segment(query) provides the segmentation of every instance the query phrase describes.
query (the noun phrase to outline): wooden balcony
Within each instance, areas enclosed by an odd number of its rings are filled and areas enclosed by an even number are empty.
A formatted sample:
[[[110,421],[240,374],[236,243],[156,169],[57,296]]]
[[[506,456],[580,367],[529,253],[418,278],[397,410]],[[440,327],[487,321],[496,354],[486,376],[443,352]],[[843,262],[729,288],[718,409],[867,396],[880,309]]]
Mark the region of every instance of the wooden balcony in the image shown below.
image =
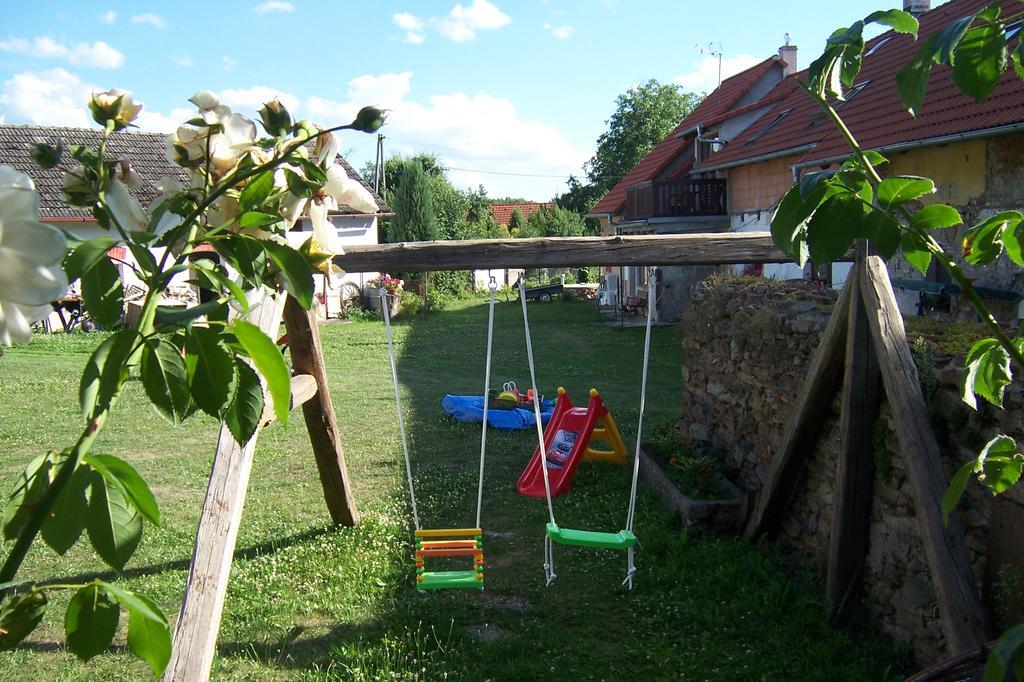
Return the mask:
[[[726,179],[687,179],[683,180],[648,181],[627,187],[626,209],[624,219],[629,221],[655,217],[680,217],[726,215]]]

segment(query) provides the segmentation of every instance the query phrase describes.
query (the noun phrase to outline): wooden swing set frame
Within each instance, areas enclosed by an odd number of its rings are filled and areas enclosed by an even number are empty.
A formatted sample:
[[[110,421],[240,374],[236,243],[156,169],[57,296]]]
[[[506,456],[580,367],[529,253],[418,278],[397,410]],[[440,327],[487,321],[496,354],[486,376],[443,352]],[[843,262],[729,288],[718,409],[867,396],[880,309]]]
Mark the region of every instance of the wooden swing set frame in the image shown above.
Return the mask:
[[[951,655],[974,649],[990,640],[991,631],[971,567],[962,525],[955,514],[944,525],[940,502],[948,484],[904,328],[884,263],[878,257],[858,255],[811,363],[779,451],[773,456],[768,480],[759,494],[745,532],[750,539],[775,533],[796,486],[806,457],[820,436],[825,414],[838,390],[842,389],[841,443],[831,535],[826,592],[835,619],[843,615],[856,595],[867,553],[874,472],[871,435],[883,388],[893,409],[893,423],[907,464],[916,515],[938,603],[943,630]],[[717,233],[709,234],[449,241],[356,246],[333,260],[347,272],[394,272],[551,267],[658,265],[668,266],[783,263],[790,260],[774,246],[768,233]],[[259,429],[246,444],[238,444],[222,424],[206,494],[165,680],[190,682],[209,679],[238,530]],[[329,513],[334,524],[352,526],[359,522],[328,385],[315,316],[289,297],[283,304],[259,306],[249,320],[274,337],[283,318],[288,336],[293,370],[293,403],[300,403]]]

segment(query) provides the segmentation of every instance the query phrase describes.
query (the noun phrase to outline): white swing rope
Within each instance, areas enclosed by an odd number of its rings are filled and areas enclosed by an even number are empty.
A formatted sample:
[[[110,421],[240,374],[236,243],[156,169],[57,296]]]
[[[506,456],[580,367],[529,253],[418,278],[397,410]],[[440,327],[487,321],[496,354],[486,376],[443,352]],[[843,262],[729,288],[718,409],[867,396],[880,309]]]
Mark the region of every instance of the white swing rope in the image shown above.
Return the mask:
[[[645,335],[641,390],[638,422],[636,435],[630,498],[626,524],[626,530],[632,532],[634,527],[640,460],[640,454],[645,408],[650,351],[650,346],[654,312],[657,303],[656,266],[648,269],[648,297],[646,330]],[[633,584],[633,578],[636,572],[634,561],[635,550],[632,546],[627,549],[627,574],[622,583],[632,590]]]
[[[416,501],[414,492],[413,479],[407,437],[404,422],[400,391],[398,380],[389,308],[390,304],[386,289],[381,289],[380,297],[382,314],[385,323],[386,337],[396,402],[399,429],[402,442],[408,486],[410,495],[411,507],[415,530],[420,530]]]
[[[475,528],[481,528],[481,519],[486,446],[488,423],[488,394],[490,383],[490,375],[492,360],[492,347],[494,320],[495,293],[497,288],[496,278],[492,275],[488,283],[489,295],[488,328],[487,335],[487,345],[484,386],[483,391],[483,413],[481,437],[479,474],[477,504]]]
[[[655,276],[658,268],[650,267],[648,274],[648,297],[646,331],[645,335],[641,390],[638,423],[636,437],[630,500],[626,524],[626,530],[633,532],[639,472],[640,454],[647,386],[653,316],[657,301],[656,296],[656,285]]]
[[[539,391],[535,373],[535,368],[530,328],[528,318],[524,280],[520,277],[519,284],[519,291],[522,308],[527,352],[531,383],[533,390],[533,403],[540,455],[540,461],[548,508],[551,525],[556,525],[553,508],[549,479],[547,469],[547,462],[539,399]]]

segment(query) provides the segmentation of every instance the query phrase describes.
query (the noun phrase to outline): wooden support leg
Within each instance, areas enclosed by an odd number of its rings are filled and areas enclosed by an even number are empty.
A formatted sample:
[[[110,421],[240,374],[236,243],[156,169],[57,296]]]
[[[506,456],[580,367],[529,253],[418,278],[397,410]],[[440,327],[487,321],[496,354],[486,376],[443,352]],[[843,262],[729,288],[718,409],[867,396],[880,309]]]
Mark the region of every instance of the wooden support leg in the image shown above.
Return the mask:
[[[339,432],[329,391],[318,330],[314,311],[305,311],[294,298],[288,296],[284,312],[284,319],[288,336],[293,369],[296,374],[309,374],[315,379],[317,386],[316,394],[303,404],[303,413],[329,512],[334,523],[351,527],[358,523],[358,513],[348,478]]]
[[[180,612],[175,627],[171,659],[165,672],[164,680],[178,682],[201,682],[208,679],[214,654],[233,555],[259,429],[244,446],[237,443],[226,425],[222,425],[220,432],[206,496],[197,532],[197,536]],[[276,335],[282,315],[283,295],[273,298],[269,297],[250,312],[249,319],[272,338]]]
[[[853,284],[848,280],[842,291],[808,370],[779,451],[773,457],[767,482],[758,495],[756,504],[744,534],[750,539],[773,532],[796,484],[805,455],[813,447],[840,381],[849,313]]]
[[[903,320],[896,303],[884,262],[876,257],[867,257],[864,276],[860,283],[873,341],[878,351],[881,371],[888,402],[892,407],[893,421],[907,467],[908,479],[913,492],[915,512],[938,601],[944,634],[951,654],[957,654],[974,648],[988,641],[990,629],[970,563],[962,526],[955,514],[950,516],[948,527],[942,522],[941,501],[948,484],[942,465],[940,450],[932,430],[914,362],[906,336]]]
[[[878,412],[880,393],[880,377],[877,356],[872,345],[866,312],[859,288],[854,288],[850,307],[846,349],[845,375],[842,393],[841,447],[837,464],[836,489],[833,508],[826,587],[826,595],[830,603],[832,622],[840,620],[856,593],[868,548],[873,481],[873,428]],[[850,276],[857,281],[863,277],[863,261],[858,261]]]

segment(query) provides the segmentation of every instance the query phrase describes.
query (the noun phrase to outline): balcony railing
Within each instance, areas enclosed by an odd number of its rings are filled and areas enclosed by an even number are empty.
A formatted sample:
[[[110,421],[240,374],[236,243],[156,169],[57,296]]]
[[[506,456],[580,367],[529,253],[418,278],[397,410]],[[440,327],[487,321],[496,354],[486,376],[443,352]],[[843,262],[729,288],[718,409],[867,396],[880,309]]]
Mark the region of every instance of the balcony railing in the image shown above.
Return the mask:
[[[653,217],[676,217],[726,215],[726,179],[688,179],[686,180],[650,181],[627,187],[625,220],[637,220]]]

